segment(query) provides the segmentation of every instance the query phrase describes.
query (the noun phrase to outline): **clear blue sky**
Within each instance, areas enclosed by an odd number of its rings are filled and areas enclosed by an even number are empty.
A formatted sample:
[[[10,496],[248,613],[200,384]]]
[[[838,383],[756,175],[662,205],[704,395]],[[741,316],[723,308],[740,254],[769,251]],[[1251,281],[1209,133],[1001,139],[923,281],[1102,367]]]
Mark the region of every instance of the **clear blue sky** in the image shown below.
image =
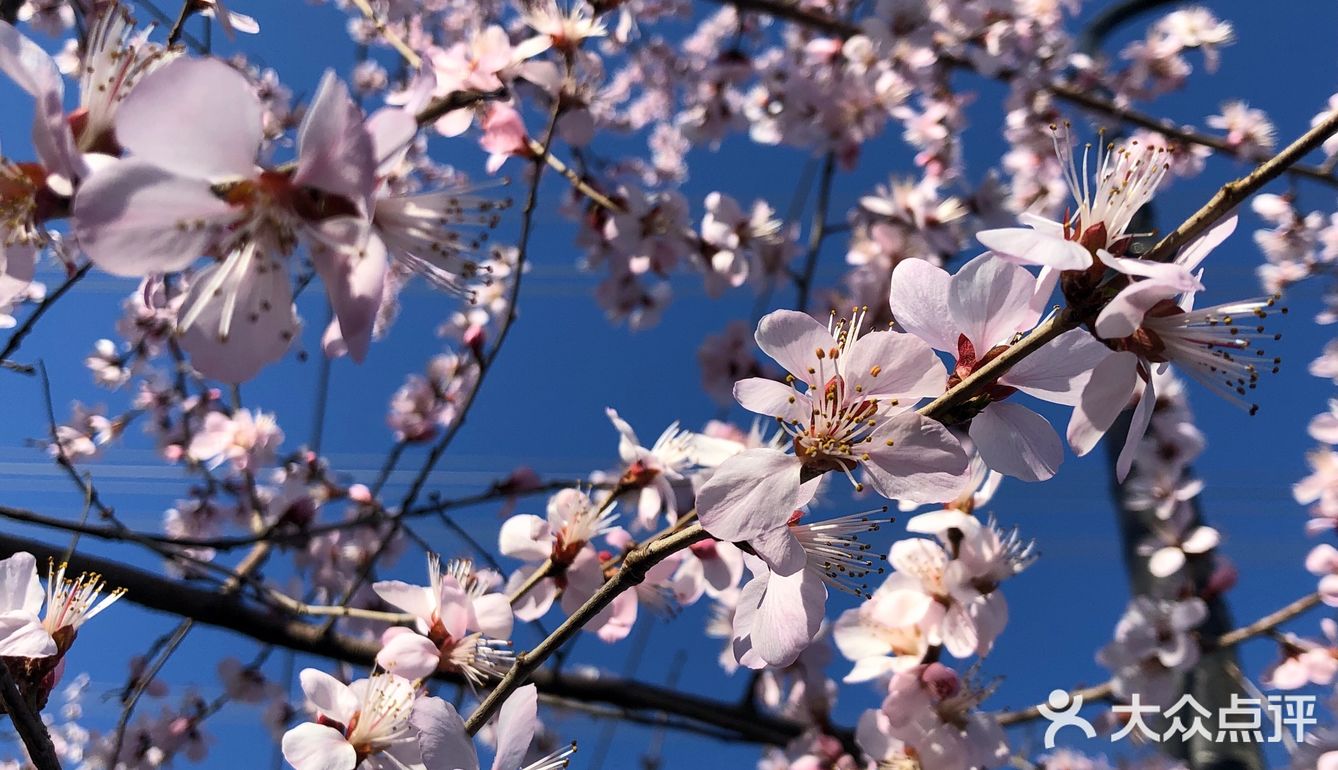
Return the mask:
[[[464,430],[431,481],[448,498],[478,490],[522,464],[548,476],[572,477],[616,464],[616,436],[602,409],[614,405],[648,441],[673,419],[697,427],[721,412],[699,389],[695,350],[702,336],[752,312],[751,292],[710,301],[693,279],[678,281],[676,299],[659,327],[636,334],[608,325],[590,296],[595,280],[578,272],[572,227],[555,211],[561,184],[554,177],[545,184],[519,322]],[[1012,619],[981,674],[1005,679],[989,705],[998,708],[1033,704],[1053,688],[1100,681],[1107,673],[1093,661],[1094,650],[1107,640],[1127,598],[1102,455],[1069,460],[1056,478],[1041,488],[1008,481],[988,509],[1038,542],[1043,558],[1006,588]],[[1238,619],[1251,620],[1315,586],[1300,564],[1311,543],[1301,532],[1306,513],[1290,499],[1290,485],[1304,473],[1305,424],[1332,396],[1332,386],[1304,371],[1330,334],[1307,323],[1318,305],[1314,286],[1295,292],[1282,344],[1283,372],[1262,384],[1262,411],[1254,419],[1194,386],[1190,397],[1210,444],[1197,469],[1207,482],[1203,510],[1225,536],[1224,552],[1242,571],[1231,602]],[[1200,124],[1226,98],[1241,98],[1271,114],[1284,142],[1301,132],[1338,83],[1331,50],[1338,8],[1313,2],[1285,15],[1266,4],[1235,0],[1211,5],[1239,31],[1217,74],[1195,77],[1189,90],[1161,100],[1156,109],[1176,119]],[[335,363],[324,447],[335,468],[368,481],[393,440],[385,425],[386,401],[404,378],[441,347],[432,330],[457,307],[455,299],[418,288],[406,295],[403,316],[360,368],[345,360]],[[24,346],[21,361],[41,355],[51,371],[59,416],[74,398],[123,406],[125,395],[95,391],[81,362],[96,339],[110,335],[119,302],[134,284],[96,274],[54,310]],[[309,93],[327,66],[346,74],[356,58],[341,12],[330,5],[235,0],[231,5],[258,18],[265,34],[240,46],[276,68],[297,94]],[[4,373],[0,420],[9,428],[0,451],[0,479],[5,502],[77,517],[82,500],[25,440],[45,433],[38,382]],[[693,177],[683,189],[699,218],[703,196],[717,188],[745,202],[764,194],[783,211],[802,171],[805,153],[733,140],[716,153],[698,151],[688,158]],[[125,658],[171,627],[173,620],[123,603],[87,627],[69,660],[70,672],[89,670],[95,683],[87,706],[91,723],[113,724],[117,711],[100,698],[123,681]],[[101,492],[132,526],[153,529],[182,486],[180,469],[161,465],[135,430],[124,446],[90,469]],[[733,700],[745,681],[719,676],[716,641],[703,639],[704,606],[690,609],[653,635],[635,675],[661,683],[676,652],[690,653],[679,685],[691,691]],[[290,358],[244,388],[246,404],[278,412],[292,450],[309,435],[317,365]],[[172,685],[196,684],[208,697],[218,691],[212,667],[222,654],[249,659],[258,648],[241,637],[203,629],[194,631],[165,670]],[[267,767],[274,751],[267,740],[256,740],[258,714],[243,705],[209,720],[216,743],[204,768]],[[1258,222],[1247,214],[1244,228],[1210,259],[1207,302],[1258,294],[1252,268],[1261,260],[1248,234]],[[857,172],[838,175],[833,208],[843,210],[890,174],[910,171],[910,155],[893,133],[867,150]],[[979,176],[1000,153],[1000,89],[963,75],[960,86],[980,89],[966,137],[971,174]],[[1177,183],[1157,201],[1162,225],[1194,209],[1243,167],[1214,159],[1199,180]],[[666,767],[699,766],[709,750],[713,767],[751,767],[757,749],[677,736],[665,744]],[[0,140],[12,157],[26,149],[29,106],[6,83],[0,93],[13,108],[0,115]],[[574,659],[624,673],[630,642],[609,647],[587,635],[576,642]],[[620,728],[604,768],[633,767],[649,734],[645,727]],[[587,767],[600,730],[584,717],[552,717],[559,732],[585,745],[574,766]],[[847,686],[837,715],[847,725],[878,699],[871,689]],[[438,158],[476,170],[480,156],[472,141],[436,142]],[[495,507],[462,512],[460,521],[484,542],[495,542]],[[840,274],[845,242],[838,236],[825,249],[818,275],[829,282]],[[304,306],[306,347],[316,353],[323,310]],[[1246,668],[1255,673],[1275,652],[1266,641],[1245,649]],[[1332,207],[1334,196],[1328,189],[1302,186],[1306,207]],[[447,532],[423,528],[444,555],[465,550]],[[136,550],[86,543],[82,547],[152,565]],[[424,567],[416,556],[400,562],[399,577],[419,579]],[[496,234],[498,243],[514,236],[514,220]],[[409,478],[407,472],[391,482],[391,500]],[[423,454],[415,450],[400,467],[415,469]],[[49,266],[42,277],[54,286],[60,278]],[[830,604],[830,618],[846,606],[839,597]],[[828,512],[846,512],[837,496]],[[541,513],[537,499],[520,510]]]

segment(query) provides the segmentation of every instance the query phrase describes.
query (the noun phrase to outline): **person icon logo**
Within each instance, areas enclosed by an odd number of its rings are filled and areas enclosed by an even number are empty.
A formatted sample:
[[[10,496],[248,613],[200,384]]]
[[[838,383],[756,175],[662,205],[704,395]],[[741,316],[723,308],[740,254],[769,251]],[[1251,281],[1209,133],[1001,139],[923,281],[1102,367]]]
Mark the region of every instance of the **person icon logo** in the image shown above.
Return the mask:
[[[1055,735],[1062,728],[1072,726],[1080,729],[1087,738],[1095,738],[1096,729],[1084,718],[1078,714],[1083,704],[1083,697],[1079,695],[1072,695],[1061,689],[1055,689],[1048,695],[1046,703],[1037,706],[1038,712],[1050,722],[1044,735],[1044,745],[1048,750],[1055,747]]]

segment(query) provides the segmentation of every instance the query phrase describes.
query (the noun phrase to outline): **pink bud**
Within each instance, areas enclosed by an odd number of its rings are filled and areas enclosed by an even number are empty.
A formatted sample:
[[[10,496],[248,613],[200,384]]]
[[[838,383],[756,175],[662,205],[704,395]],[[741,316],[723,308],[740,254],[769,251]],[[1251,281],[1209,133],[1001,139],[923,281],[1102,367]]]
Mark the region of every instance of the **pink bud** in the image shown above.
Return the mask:
[[[928,665],[921,674],[921,680],[927,690],[934,694],[940,700],[956,695],[960,688],[960,679],[954,670],[940,663],[935,662]]]
[[[356,483],[349,486],[347,493],[349,498],[356,502],[364,504],[370,504],[373,499],[370,490],[366,485],[360,483]]]

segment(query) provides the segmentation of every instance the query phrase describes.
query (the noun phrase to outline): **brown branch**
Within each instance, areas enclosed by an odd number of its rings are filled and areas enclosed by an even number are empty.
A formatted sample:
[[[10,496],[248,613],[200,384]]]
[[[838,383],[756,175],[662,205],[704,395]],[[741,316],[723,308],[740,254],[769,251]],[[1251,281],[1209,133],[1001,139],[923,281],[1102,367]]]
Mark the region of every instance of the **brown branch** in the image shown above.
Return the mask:
[[[296,620],[283,613],[255,606],[238,594],[229,595],[125,565],[112,559],[77,553],[71,561],[72,569],[101,573],[108,583],[128,590],[123,600],[153,610],[191,619],[201,624],[229,630],[261,643],[357,665],[371,666],[380,647],[376,639],[362,639],[338,633],[324,633],[320,625]],[[619,677],[564,674],[541,668],[529,674],[548,703],[580,709],[599,703],[621,710],[633,721],[654,723],[664,716],[677,718],[668,723],[676,729],[738,742],[782,746],[805,731],[805,724],[740,708],[735,704]],[[40,560],[63,557],[63,548],[0,531],[0,558],[23,550]],[[464,684],[462,676],[441,670],[433,678],[450,684]]]
[[[693,544],[711,538],[699,525],[695,524],[676,533],[656,539],[645,545],[637,547],[627,554],[615,575],[601,586],[590,599],[565,619],[559,627],[532,650],[519,654],[511,668],[465,722],[470,735],[476,734],[515,689],[527,681],[538,668],[569,639],[603,610],[621,593],[641,583],[649,569],[670,555]]]
[[[28,756],[38,770],[60,770],[61,767],[48,731],[38,715],[37,709],[24,698],[7,665],[0,661],[0,699],[27,751]]]
[[[1323,144],[1326,139],[1338,131],[1338,111],[1334,111],[1287,147],[1260,165],[1249,174],[1224,185],[1207,204],[1160,241],[1144,256],[1146,260],[1169,261],[1178,249],[1206,230],[1226,213],[1298,162],[1306,155]]]

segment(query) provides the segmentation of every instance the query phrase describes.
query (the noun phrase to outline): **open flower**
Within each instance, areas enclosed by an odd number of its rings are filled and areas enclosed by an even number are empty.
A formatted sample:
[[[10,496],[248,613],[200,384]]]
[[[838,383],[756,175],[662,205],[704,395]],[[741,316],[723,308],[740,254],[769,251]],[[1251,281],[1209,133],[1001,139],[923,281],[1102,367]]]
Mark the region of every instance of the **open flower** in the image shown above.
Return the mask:
[[[44,594],[37,574],[35,557],[25,552],[20,552],[0,562],[0,657],[40,658],[61,655],[68,649],[81,626],[120,598],[124,591],[117,589],[104,596],[105,584],[100,575],[84,573],[72,580],[66,578],[67,564],[49,565],[47,587]],[[46,615],[37,617],[45,599]]]
[[[470,578],[468,565],[455,564],[444,574],[437,556],[433,553],[429,558],[429,586],[417,586],[393,580],[374,583],[373,590],[386,602],[414,616],[417,634],[404,627],[389,628],[382,636],[383,647],[377,657],[377,663],[387,670],[412,679],[428,676],[440,667],[461,672],[471,681],[481,682],[485,676],[502,673],[511,659],[506,640],[512,629],[512,611],[506,596],[499,593],[483,593],[486,588],[476,582],[468,589]]]
[[[733,621],[733,651],[737,662],[750,668],[789,665],[816,637],[824,618],[828,586],[862,597],[867,586],[860,581],[871,572],[880,571],[859,535],[876,530],[889,518],[863,513],[801,525],[798,511],[748,542],[762,558],[746,555],[744,560],[752,576],[739,595]]]
[[[383,671],[348,685],[321,671],[309,668],[300,672],[299,681],[316,720],[300,724],[283,734],[282,755],[297,770],[352,770],[359,767],[369,770],[444,770],[478,764],[464,724],[452,706],[441,699],[420,696],[411,681]]]
[[[546,560],[553,560],[549,572],[513,603],[515,617],[527,621],[543,617],[558,596],[572,585],[597,588],[604,581],[600,559],[589,541],[612,530],[614,517],[613,504],[596,505],[585,492],[575,489],[563,489],[548,500],[546,520],[527,513],[513,516],[504,523],[499,533],[499,550],[504,554],[530,563],[513,573],[506,586],[509,594],[530,579]]]
[[[952,275],[924,260],[912,259],[901,262],[892,273],[889,307],[900,326],[937,349],[955,355],[955,367],[947,383],[955,384],[1007,350],[1018,333],[1034,327],[1051,288],[1023,268],[986,253],[971,260]],[[971,417],[968,433],[988,468],[1029,482],[1053,477],[1063,459],[1063,443],[1044,417],[1022,405],[1005,401],[1017,390],[1047,401],[1075,407],[1094,368],[1112,353],[1083,329],[1064,333],[1018,363],[987,390],[988,403]]]
[[[697,505],[702,525],[717,539],[755,541],[767,532],[780,532],[778,524],[813,498],[819,478],[831,470],[845,474],[859,491],[864,485],[855,479],[854,470],[862,469],[874,489],[887,498],[934,503],[954,496],[968,461],[957,440],[942,425],[910,410],[920,399],[941,393],[947,374],[929,346],[912,335],[876,330],[860,336],[861,312],[850,324],[834,322],[827,328],[806,314],[781,309],[761,318],[756,335],[757,344],[789,372],[790,385],[755,377],[737,382],[734,395],[746,409],[775,417],[792,439],[793,454],[769,448],[751,448],[723,462],[698,492]],[[781,570],[778,553],[758,552]]]
[[[675,484],[687,484],[687,473],[706,467],[714,467],[740,450],[737,442],[694,433],[679,428],[677,421],[664,430],[651,447],[643,447],[633,428],[612,408],[606,408],[606,414],[619,433],[619,454],[624,466],[619,481],[620,486],[629,489],[623,496],[630,499],[630,507],[637,513],[636,526],[645,529],[652,527],[662,511],[675,518],[678,511]]]
[[[1065,174],[1065,180],[1077,203],[1077,209],[1069,220],[1058,222],[1025,212],[1018,218],[1028,227],[985,230],[976,235],[979,241],[998,255],[1021,264],[1039,265],[1062,271],[1084,271],[1097,264],[1095,254],[1102,249],[1116,255],[1123,255],[1134,234],[1127,231],[1134,216],[1155,194],[1168,167],[1165,148],[1140,146],[1135,142],[1122,146],[1097,146],[1095,184],[1091,184],[1084,173],[1080,173],[1066,128],[1062,139],[1059,131],[1054,131],[1054,146]],[[1086,154],[1084,150],[1082,169],[1086,171]]]
[[[245,76],[219,60],[178,58],[143,78],[122,104],[116,118],[116,138],[130,157],[98,169],[80,188],[73,204],[74,228],[83,249],[99,267],[115,274],[136,276],[182,270],[206,254],[217,260],[194,277],[178,325],[193,363],[203,374],[233,383],[244,381],[285,353],[297,331],[287,260],[300,243],[305,243],[323,280],[352,357],[359,361],[365,355],[382,295],[386,255],[378,240],[368,239],[368,207],[375,179],[371,140],[347,88],[330,73],[324,77],[299,131],[297,163],[269,170],[255,166],[263,135],[263,105]]]
[[[1117,352],[1100,363],[1088,382],[1070,424],[1069,439],[1079,456],[1091,450],[1131,398],[1141,392],[1125,444],[1116,463],[1117,478],[1123,480],[1132,465],[1136,449],[1149,424],[1156,399],[1154,370],[1160,372],[1171,363],[1226,399],[1240,406],[1266,370],[1276,372],[1281,359],[1268,357],[1259,343],[1281,336],[1267,331],[1264,321],[1277,310],[1276,297],[1255,299],[1198,309],[1193,306],[1202,271],[1193,273],[1205,256],[1235,230],[1235,217],[1226,219],[1183,248],[1171,264],[1159,264],[1102,254],[1102,261],[1131,279],[1096,319],[1095,333]],[[1253,414],[1258,405],[1248,405]]]

